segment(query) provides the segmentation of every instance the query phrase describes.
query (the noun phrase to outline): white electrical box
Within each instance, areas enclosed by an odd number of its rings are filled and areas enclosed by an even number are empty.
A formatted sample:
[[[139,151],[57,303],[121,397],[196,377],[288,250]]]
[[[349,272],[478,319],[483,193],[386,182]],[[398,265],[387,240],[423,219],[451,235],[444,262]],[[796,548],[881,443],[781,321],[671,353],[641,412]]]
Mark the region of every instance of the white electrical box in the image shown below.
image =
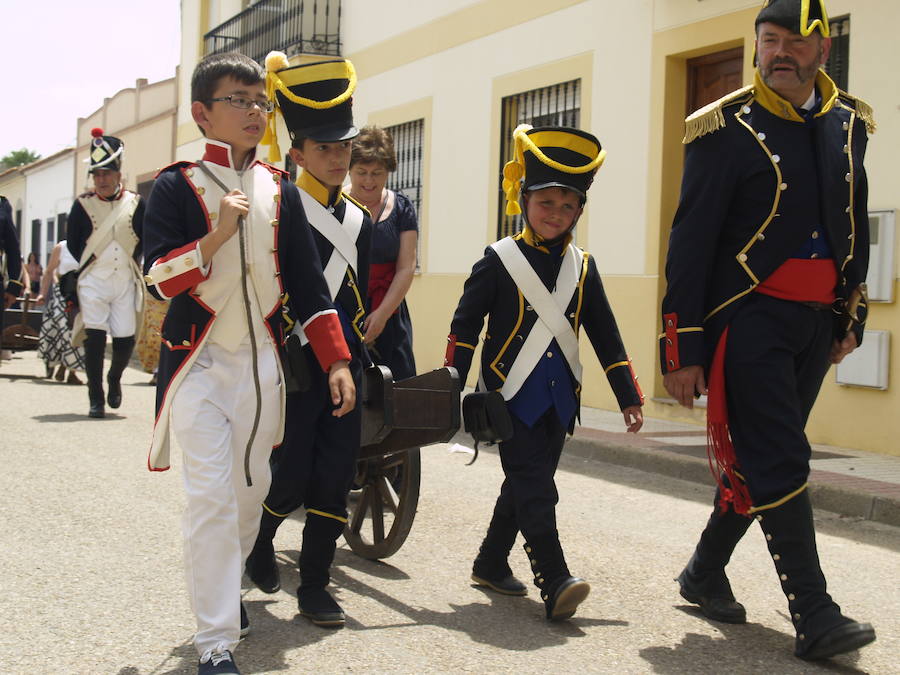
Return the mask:
[[[888,389],[888,377],[890,361],[890,332],[885,330],[865,330],[863,344],[846,357],[841,363],[836,366],[836,380],[839,385],[857,386],[884,390]]]
[[[895,210],[877,210],[869,212],[870,249],[869,256],[869,267],[866,281],[868,289],[869,300],[879,302],[894,302],[894,280],[895,276],[894,263]]]

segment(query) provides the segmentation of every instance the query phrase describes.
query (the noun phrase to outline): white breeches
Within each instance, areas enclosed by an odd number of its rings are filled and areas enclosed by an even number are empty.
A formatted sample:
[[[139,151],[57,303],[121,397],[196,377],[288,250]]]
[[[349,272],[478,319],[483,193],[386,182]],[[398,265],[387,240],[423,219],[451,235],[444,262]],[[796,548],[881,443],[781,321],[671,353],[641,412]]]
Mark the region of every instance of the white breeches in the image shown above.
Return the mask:
[[[195,646],[202,657],[208,650],[233,649],[238,644],[240,628],[239,607],[243,567],[257,536],[261,514],[261,505],[269,490],[271,479],[269,460],[281,423],[281,386],[275,352],[271,344],[259,345],[259,378],[262,397],[261,416],[250,456],[249,469],[253,486],[247,486],[244,458],[253,423],[256,404],[250,344],[243,344],[233,353],[209,342],[202,349],[174,396],[171,411],[171,426],[183,454],[183,474],[186,497],[183,530],[187,588],[197,623]]]
[[[134,278],[130,275],[113,275],[105,279],[96,276],[89,272],[80,277],[78,283],[78,295],[84,328],[108,331],[112,337],[128,337],[136,334],[136,294]]]

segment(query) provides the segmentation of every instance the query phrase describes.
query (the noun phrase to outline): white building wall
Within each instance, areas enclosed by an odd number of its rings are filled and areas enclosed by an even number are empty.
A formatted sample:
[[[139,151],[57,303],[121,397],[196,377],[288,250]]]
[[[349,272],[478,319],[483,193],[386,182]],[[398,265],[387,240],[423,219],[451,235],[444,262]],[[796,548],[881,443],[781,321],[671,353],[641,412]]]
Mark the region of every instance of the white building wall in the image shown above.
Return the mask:
[[[75,196],[72,189],[75,159],[74,150],[70,149],[63,152],[58,158],[49,160],[25,171],[25,206],[23,214],[23,234],[21,244],[22,254],[25,259],[32,250],[32,221],[40,218],[40,245],[37,251],[41,264],[45,266],[56,240],[56,230],[59,213],[69,214]]]

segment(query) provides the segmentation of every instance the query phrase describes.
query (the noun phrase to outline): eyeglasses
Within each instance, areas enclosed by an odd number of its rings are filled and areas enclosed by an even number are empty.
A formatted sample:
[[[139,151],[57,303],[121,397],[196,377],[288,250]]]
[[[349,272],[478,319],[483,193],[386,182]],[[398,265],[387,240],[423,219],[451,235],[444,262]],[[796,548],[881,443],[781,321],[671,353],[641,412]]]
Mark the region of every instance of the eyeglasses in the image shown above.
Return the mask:
[[[262,101],[238,95],[230,95],[228,96],[209,99],[209,103],[221,101],[226,101],[233,107],[238,109],[247,110],[256,105],[263,113],[272,113],[275,107],[274,101],[268,100]]]

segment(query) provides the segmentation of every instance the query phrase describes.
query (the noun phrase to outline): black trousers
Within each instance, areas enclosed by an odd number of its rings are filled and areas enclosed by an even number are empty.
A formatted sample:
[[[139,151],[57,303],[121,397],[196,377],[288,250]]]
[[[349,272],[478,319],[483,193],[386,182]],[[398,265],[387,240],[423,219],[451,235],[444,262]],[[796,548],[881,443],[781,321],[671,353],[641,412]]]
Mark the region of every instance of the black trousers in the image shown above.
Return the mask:
[[[756,293],[752,295],[730,321],[725,361],[725,376],[730,430],[740,473],[744,477],[755,506],[770,504],[803,486],[808,480],[811,449],[804,430],[809,415],[830,365],[828,359],[834,336],[833,312]]]
[[[323,372],[310,347],[304,349],[313,383],[308,391],[287,396],[284,441],[273,453],[271,461],[272,483],[264,505],[276,515],[286,516],[301,506],[342,518],[347,518],[346,499],[355,475],[361,428],[361,406],[357,405],[353,411],[339,418],[332,415],[334,409],[328,385],[328,373]],[[362,371],[359,358],[354,357],[349,365],[358,392],[360,391]]]
[[[552,407],[531,429],[512,414],[514,434],[509,441],[500,443],[500,458],[505,477],[495,508],[495,513],[506,518],[514,517],[520,531],[527,540],[549,535],[556,536],[556,520],[555,507],[559,499],[554,478],[566,436],[566,429],[559,421],[555,411]]]

